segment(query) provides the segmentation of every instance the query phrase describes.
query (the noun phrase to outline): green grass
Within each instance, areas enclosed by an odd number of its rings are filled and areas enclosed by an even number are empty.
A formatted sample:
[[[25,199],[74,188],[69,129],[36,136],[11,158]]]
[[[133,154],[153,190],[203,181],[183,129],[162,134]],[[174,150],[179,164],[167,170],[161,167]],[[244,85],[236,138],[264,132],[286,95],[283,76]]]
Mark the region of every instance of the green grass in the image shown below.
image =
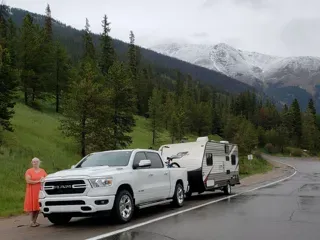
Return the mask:
[[[265,173],[271,171],[273,168],[272,164],[271,164],[267,161],[261,158],[255,157],[254,155],[253,160],[249,161],[247,157],[243,157],[241,156],[239,161],[240,169],[240,178],[243,178],[252,175],[256,174]]]

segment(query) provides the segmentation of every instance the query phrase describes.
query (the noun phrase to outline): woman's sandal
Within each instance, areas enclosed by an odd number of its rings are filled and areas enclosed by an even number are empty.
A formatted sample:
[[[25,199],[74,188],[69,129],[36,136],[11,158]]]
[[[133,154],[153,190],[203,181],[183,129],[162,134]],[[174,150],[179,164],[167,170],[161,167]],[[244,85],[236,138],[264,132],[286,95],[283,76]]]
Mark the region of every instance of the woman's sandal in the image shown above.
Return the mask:
[[[31,223],[31,225],[29,226],[33,227],[37,227],[41,224],[37,223]]]

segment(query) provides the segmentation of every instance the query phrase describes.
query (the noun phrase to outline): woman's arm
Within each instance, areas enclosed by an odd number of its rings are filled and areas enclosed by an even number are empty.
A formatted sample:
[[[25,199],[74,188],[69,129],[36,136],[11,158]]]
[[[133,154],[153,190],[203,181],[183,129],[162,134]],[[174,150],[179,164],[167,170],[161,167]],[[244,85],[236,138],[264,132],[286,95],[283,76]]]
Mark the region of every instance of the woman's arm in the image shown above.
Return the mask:
[[[27,174],[25,178],[26,182],[29,184],[37,184],[41,182],[39,181],[35,181],[31,180],[31,176]]]

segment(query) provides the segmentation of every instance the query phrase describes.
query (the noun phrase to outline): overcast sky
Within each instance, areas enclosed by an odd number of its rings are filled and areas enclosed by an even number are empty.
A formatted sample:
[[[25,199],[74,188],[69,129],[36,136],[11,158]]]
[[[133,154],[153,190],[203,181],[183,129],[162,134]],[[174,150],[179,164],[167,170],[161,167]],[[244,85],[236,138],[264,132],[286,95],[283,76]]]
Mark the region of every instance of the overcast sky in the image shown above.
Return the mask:
[[[293,55],[307,55],[320,56],[320,0],[156,0],[43,0],[4,0],[9,6],[16,7],[43,14],[47,3],[50,4],[53,17],[80,30],[85,24],[85,18],[88,17],[93,32],[97,33],[101,32],[101,22],[103,15],[107,14],[112,24],[111,36],[128,42],[129,31],[133,30],[136,36],[136,43],[143,46],[148,47],[160,43],[177,42],[213,44],[223,42],[242,49],[276,55],[288,56]]]

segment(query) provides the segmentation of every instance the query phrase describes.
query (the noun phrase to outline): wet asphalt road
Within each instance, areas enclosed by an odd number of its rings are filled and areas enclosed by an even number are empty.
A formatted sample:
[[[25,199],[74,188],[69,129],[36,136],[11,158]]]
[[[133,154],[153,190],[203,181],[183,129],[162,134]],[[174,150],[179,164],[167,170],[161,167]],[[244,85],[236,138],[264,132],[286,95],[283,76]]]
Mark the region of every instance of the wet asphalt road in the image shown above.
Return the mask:
[[[228,199],[194,210],[187,212],[115,235],[100,239],[107,240],[200,240],[230,240],[234,239],[241,240],[269,239],[284,240],[320,239],[318,227],[320,222],[320,161],[287,159],[283,161],[294,165],[298,171],[292,178],[281,183]],[[145,209],[138,213],[131,223],[124,225],[117,225],[104,218],[77,220],[63,227],[56,227],[50,224],[42,226],[36,229],[27,227],[15,228],[14,234],[2,233],[1,239],[23,239],[28,240],[37,237],[48,240],[57,239],[63,240],[86,239],[111,232],[185,209],[225,197],[221,192],[193,196],[191,201],[185,201],[185,207],[178,209],[174,209],[167,206],[159,206]],[[259,186],[255,186],[234,188],[234,194]]]
[[[226,200],[192,211],[185,213],[116,235],[102,239],[107,240],[170,240],[231,240],[235,239],[240,240],[268,240],[273,239],[278,240],[301,240],[305,239],[312,240],[320,239],[319,227],[320,221],[320,162],[309,160],[298,161],[293,159],[285,160],[296,167],[298,172],[290,179],[280,183]]]

